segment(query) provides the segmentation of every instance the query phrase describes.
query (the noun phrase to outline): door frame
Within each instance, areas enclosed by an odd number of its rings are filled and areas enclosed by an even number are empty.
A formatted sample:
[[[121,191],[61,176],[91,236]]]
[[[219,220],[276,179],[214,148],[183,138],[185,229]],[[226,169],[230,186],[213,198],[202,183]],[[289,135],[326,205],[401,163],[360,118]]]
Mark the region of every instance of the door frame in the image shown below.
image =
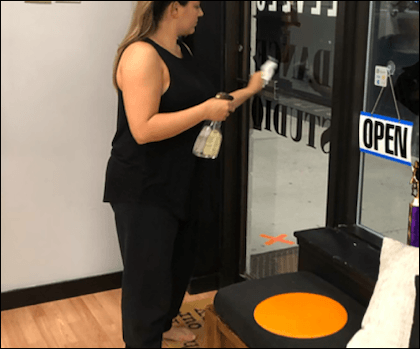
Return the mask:
[[[359,194],[360,154],[358,140],[359,115],[363,109],[363,105],[369,22],[370,1],[339,1],[336,34],[332,107],[331,139],[330,148],[328,177],[326,227],[335,228],[342,226],[349,226],[349,233],[354,233],[379,245],[381,241],[356,225],[357,221],[357,206]],[[250,105],[250,100],[238,110],[237,115],[226,121],[223,154],[223,180],[221,262],[221,272],[220,287],[244,280],[246,264],[247,214],[248,184]],[[248,80],[250,63],[250,45],[251,1],[227,1],[225,12],[225,91],[231,91],[244,86]],[[238,18],[241,22],[232,21],[231,18]],[[229,67],[237,67],[236,71]]]

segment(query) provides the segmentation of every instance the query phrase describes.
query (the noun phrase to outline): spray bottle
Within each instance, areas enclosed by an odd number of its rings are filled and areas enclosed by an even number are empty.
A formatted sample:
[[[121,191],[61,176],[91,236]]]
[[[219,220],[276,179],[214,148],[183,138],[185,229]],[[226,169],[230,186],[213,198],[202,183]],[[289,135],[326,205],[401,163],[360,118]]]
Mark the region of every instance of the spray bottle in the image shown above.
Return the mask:
[[[203,127],[198,137],[197,138],[193,148],[193,154],[198,157],[208,159],[216,159],[218,156],[222,142],[222,133],[221,126],[222,122],[218,122],[212,121],[209,125],[207,121]],[[219,92],[215,98],[220,99],[233,100],[234,98],[228,94],[224,92]]]
[[[197,138],[193,148],[193,154],[198,157],[208,159],[216,159],[218,156],[222,142],[222,132],[221,128],[222,122],[212,122],[206,121],[198,137]],[[261,66],[262,76],[264,83],[264,88],[272,78],[278,66],[278,61],[268,55],[268,60]],[[219,99],[233,100],[234,98],[226,92],[219,92],[215,97]]]

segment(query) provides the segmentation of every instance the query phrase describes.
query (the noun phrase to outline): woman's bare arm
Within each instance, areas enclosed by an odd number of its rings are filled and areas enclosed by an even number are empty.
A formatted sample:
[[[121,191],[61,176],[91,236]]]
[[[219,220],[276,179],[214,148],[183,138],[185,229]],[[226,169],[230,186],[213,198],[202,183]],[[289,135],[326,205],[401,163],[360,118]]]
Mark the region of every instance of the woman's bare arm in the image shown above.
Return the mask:
[[[120,85],[124,98],[124,104],[131,133],[138,144],[143,144],[159,141],[173,137],[191,128],[206,119],[217,121],[223,121],[234,109],[232,102],[213,98],[199,105],[175,113],[159,113],[159,108],[163,87],[163,79],[162,60],[154,48],[146,42],[138,42],[129,46],[124,53],[120,62]]]

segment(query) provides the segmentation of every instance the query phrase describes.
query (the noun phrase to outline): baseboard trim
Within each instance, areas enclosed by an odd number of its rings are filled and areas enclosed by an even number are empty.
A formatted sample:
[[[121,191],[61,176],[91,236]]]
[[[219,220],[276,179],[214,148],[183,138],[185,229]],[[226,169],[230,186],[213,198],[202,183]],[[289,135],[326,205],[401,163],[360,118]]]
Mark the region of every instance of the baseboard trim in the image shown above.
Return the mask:
[[[44,303],[86,295],[121,288],[122,280],[122,272],[115,273],[53,284],[6,292],[1,294],[1,311],[9,310]],[[190,283],[188,290],[189,294],[196,294],[211,291],[218,289],[219,274],[215,273],[201,277],[193,277]]]
[[[1,311],[9,310],[17,308],[23,307],[75,297],[121,288],[122,272],[115,273],[87,278],[59,283],[6,292],[1,294]]]

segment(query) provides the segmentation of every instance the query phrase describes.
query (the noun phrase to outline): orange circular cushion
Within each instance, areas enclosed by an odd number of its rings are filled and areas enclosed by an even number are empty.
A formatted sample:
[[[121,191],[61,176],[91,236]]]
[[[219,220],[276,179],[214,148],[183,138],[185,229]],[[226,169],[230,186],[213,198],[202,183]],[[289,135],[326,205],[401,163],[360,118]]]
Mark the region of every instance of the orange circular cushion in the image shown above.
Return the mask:
[[[254,311],[254,318],[261,327],[270,332],[279,335],[287,337],[303,339],[318,338],[327,336],[335,333],[341,330],[346,324],[348,320],[348,315],[346,309],[338,302],[328,297],[315,294],[305,293],[288,293],[271,297],[258,304]]]

